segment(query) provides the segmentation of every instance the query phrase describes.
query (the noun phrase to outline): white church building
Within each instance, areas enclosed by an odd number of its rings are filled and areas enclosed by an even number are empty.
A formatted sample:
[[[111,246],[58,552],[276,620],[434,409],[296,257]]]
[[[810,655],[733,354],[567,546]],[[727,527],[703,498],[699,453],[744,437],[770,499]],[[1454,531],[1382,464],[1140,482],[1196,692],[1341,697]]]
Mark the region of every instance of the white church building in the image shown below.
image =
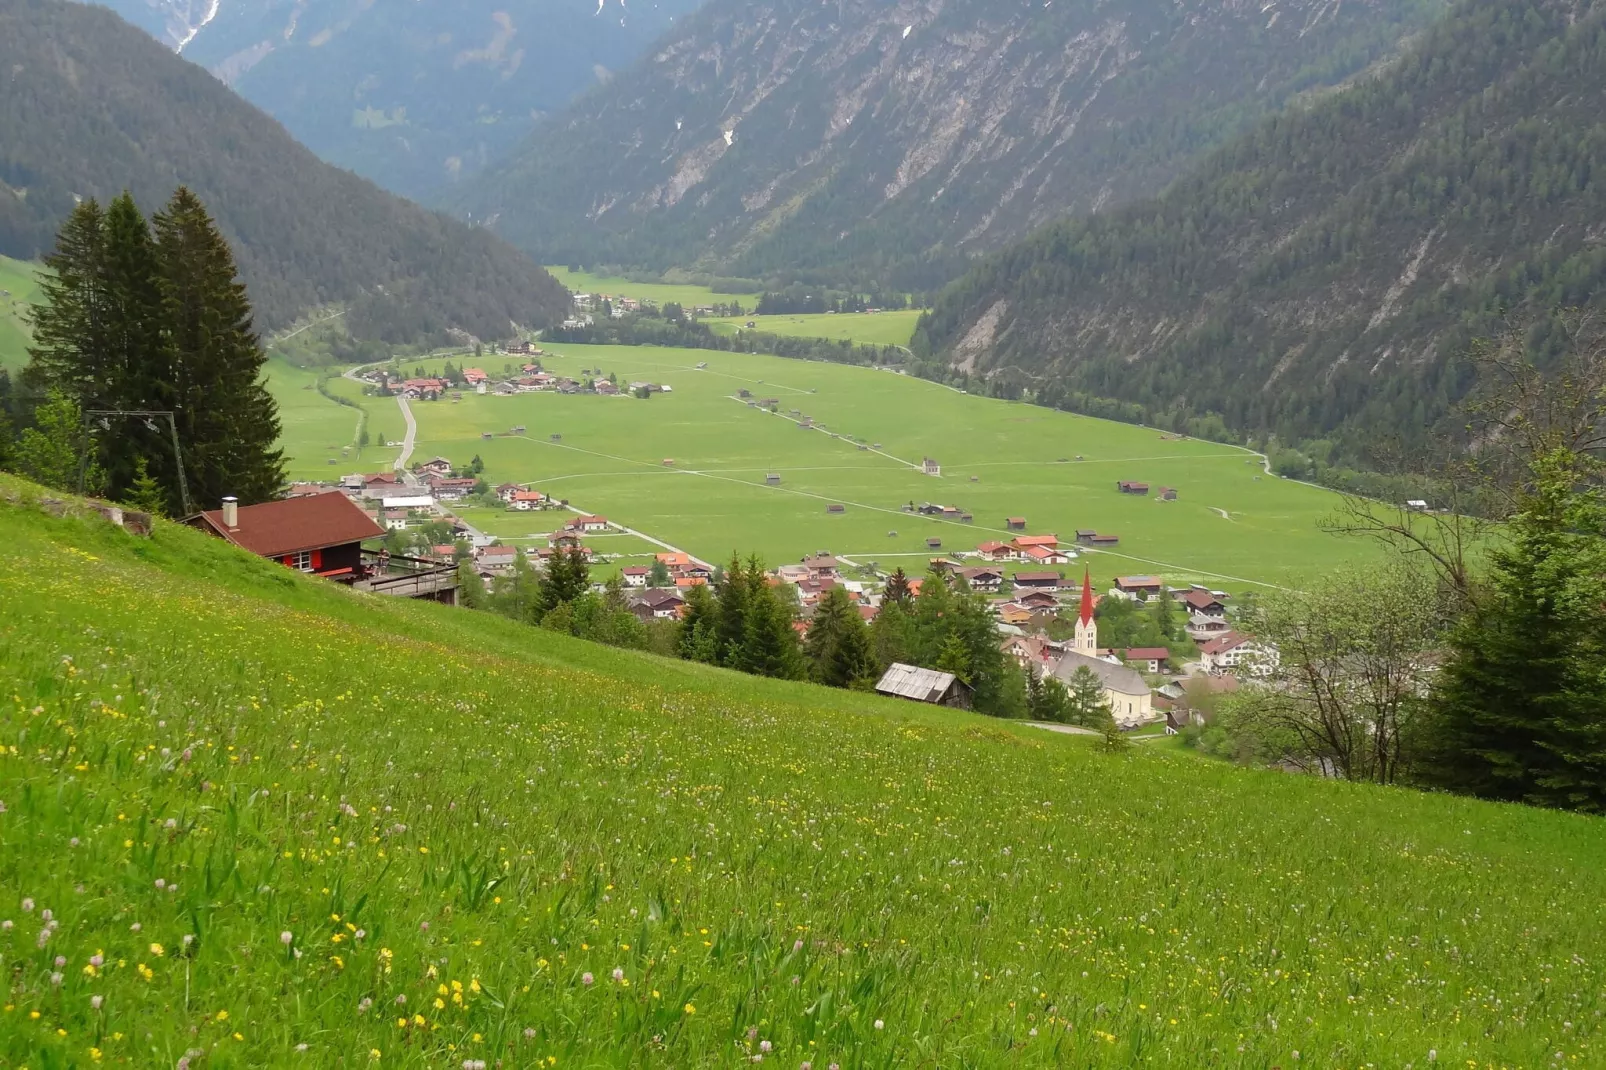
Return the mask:
[[[1103,688],[1104,699],[1117,725],[1125,729],[1155,720],[1150,688],[1142,675],[1114,659],[1099,656],[1093,594],[1089,574],[1084,577],[1080,608],[1071,649],[1062,655],[1051,671],[1054,677],[1068,686],[1079,669],[1086,667],[1098,678]]]

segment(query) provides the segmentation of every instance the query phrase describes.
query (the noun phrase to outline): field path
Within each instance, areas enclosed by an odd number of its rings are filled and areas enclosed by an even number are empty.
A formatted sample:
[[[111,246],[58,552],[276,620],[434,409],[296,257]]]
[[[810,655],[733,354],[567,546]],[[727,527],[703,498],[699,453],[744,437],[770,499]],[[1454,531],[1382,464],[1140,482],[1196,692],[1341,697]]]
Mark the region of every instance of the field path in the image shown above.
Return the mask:
[[[899,464],[918,470],[922,469],[921,465],[896,456],[876,448],[867,446],[863,452],[870,452],[894,461]],[[841,441],[847,442],[855,447],[855,452],[859,452],[857,448],[858,444],[834,434],[823,427],[811,425],[808,430],[818,431],[837,438]],[[769,414],[800,425],[802,421],[777,411]],[[733,395],[729,395],[730,399],[746,406],[746,400]]]
[[[609,520],[610,525],[623,533],[637,537],[668,552],[685,554],[692,562],[713,570],[715,566],[678,547],[615,521]],[[579,515],[592,515],[583,510],[571,504],[569,510]]]
[[[406,466],[414,450],[417,431],[417,424],[406,399],[402,394],[396,394],[396,400],[406,424],[406,429],[400,453],[393,466],[395,470],[406,472]]]

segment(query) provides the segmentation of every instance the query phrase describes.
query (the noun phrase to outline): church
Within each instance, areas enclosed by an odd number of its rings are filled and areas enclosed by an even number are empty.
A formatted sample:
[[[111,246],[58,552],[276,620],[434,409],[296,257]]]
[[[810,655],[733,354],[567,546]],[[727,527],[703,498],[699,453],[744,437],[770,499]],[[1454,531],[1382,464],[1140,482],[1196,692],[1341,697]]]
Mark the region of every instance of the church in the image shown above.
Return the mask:
[[[1079,668],[1087,668],[1098,678],[1103,688],[1104,699],[1118,726],[1128,728],[1154,720],[1151,691],[1142,675],[1114,660],[1099,656],[1093,594],[1089,570],[1084,577],[1080,607],[1071,649],[1062,655],[1052,670],[1052,676],[1068,686]]]

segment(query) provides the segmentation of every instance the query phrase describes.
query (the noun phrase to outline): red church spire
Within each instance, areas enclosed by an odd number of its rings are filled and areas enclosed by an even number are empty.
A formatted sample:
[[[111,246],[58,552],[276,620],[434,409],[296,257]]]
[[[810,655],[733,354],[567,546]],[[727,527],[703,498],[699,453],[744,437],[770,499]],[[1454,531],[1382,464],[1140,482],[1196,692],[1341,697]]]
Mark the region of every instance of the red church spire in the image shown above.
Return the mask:
[[[1090,569],[1085,571],[1079,618],[1080,623],[1084,625],[1088,624],[1094,619],[1094,599],[1091,587],[1090,576]]]

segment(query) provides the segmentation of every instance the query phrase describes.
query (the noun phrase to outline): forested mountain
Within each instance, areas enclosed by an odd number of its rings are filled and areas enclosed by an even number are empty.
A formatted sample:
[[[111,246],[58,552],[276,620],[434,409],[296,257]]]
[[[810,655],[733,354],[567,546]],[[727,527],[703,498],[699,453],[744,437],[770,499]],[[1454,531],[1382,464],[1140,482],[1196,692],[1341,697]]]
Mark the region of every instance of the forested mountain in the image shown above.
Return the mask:
[[[415,198],[473,172],[528,133],[538,115],[560,107],[636,59],[680,15],[695,9],[696,0],[439,0],[101,0],[214,73],[287,126],[292,134],[326,160],[353,170],[398,193]]]
[[[1130,413],[1164,424],[1215,413],[1240,432],[1273,432],[1285,442],[1332,437],[1353,457],[1379,433],[1422,441],[1469,386],[1468,342],[1511,321],[1528,325],[1536,360],[1546,360],[1548,309],[1601,304],[1606,274],[1606,5],[1599,0],[1468,0],[1387,71],[1309,109],[1273,117],[1213,155],[1158,198],[1115,213],[1052,225],[979,266],[944,293],[916,336],[916,348],[949,371],[990,377],[1004,393],[1031,387],[1041,399],[1078,406],[1097,396],[1130,402]]]
[[[693,264],[724,274],[764,278],[774,274],[925,289],[953,277],[971,257],[1066,213],[1102,209],[1157,191],[1197,154],[1298,95],[1336,84],[1378,60],[1444,9],[1438,0],[1270,0],[1176,0],[1161,4],[1124,0],[1000,4],[994,0],[711,0],[626,74],[541,123],[517,152],[453,194],[450,203],[543,258],[655,267]]]
[[[233,248],[257,311],[258,327],[270,329],[288,323],[309,307],[349,302],[348,323],[358,335],[400,342],[455,327],[489,339],[508,336],[512,323],[543,325],[568,307],[565,290],[529,259],[486,232],[424,210],[323,162],[288,136],[278,123],[243,101],[207,73],[106,9],[57,0],[0,0],[0,253],[29,260],[47,251],[62,220],[81,197],[107,201],[126,187],[148,211],[163,203],[180,183],[188,186],[206,203]]]

